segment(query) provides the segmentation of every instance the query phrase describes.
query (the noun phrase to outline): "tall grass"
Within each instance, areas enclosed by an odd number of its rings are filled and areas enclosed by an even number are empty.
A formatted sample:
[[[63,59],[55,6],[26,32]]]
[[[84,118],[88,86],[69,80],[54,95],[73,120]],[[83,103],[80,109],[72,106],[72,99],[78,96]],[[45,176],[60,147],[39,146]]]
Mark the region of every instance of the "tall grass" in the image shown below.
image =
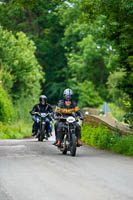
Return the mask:
[[[29,112],[32,108],[34,104],[34,102],[32,102],[32,103],[25,99],[22,99],[14,105],[14,117],[12,121],[8,123],[4,123],[0,122],[0,139],[18,139],[22,138],[26,136],[31,136],[32,132],[32,126],[33,122],[29,113]]]
[[[30,123],[26,123],[23,121],[19,121],[11,124],[4,124],[0,122],[0,139],[20,139],[24,137],[25,136],[31,136],[31,130],[32,124]]]

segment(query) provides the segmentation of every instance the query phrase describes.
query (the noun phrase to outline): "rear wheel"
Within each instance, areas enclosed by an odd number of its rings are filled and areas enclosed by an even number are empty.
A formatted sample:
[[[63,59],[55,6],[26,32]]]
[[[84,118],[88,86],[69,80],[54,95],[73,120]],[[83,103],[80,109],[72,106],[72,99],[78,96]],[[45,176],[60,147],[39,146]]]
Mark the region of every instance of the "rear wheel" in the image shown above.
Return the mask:
[[[76,154],[77,141],[76,143],[77,139],[76,137],[73,133],[72,136],[71,140],[72,138],[70,150],[72,156],[75,156]]]

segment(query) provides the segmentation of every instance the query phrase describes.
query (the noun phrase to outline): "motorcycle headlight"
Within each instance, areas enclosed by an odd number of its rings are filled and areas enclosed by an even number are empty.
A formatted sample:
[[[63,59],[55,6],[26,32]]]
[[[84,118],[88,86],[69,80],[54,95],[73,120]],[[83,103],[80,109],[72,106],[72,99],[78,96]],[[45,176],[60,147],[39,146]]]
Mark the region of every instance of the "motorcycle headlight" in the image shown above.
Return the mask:
[[[39,123],[40,119],[38,117],[37,119],[37,123]]]

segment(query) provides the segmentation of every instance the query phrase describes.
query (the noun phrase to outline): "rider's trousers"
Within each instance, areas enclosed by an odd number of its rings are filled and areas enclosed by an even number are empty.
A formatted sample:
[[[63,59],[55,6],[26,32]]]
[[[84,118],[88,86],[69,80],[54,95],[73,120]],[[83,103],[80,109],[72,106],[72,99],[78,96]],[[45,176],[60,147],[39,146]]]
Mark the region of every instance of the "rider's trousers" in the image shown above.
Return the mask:
[[[33,120],[34,120],[33,128],[33,132],[34,131],[37,133],[39,126],[39,119],[40,117],[39,116],[35,116]],[[49,119],[47,117],[46,120],[46,128],[47,132],[52,133],[52,126]]]

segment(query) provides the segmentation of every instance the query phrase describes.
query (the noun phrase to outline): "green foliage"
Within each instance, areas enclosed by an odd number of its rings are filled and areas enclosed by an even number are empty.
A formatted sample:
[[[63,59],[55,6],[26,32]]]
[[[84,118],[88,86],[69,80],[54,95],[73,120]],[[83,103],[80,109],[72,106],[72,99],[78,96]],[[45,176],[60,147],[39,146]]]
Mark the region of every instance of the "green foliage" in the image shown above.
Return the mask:
[[[2,124],[0,121],[0,139],[20,139],[24,137],[25,136],[31,136],[31,130],[32,124],[28,123],[28,124],[23,121],[18,121],[18,122],[11,125],[12,124]]]
[[[125,136],[121,137],[117,138],[117,139],[116,143],[112,146],[111,150],[114,152],[120,153],[128,156],[132,156],[133,154],[133,136]]]
[[[3,122],[9,122],[13,120],[14,113],[13,108],[13,106],[11,100],[5,91],[2,87],[0,83],[0,121]]]
[[[96,93],[93,83],[86,80],[87,81],[82,82],[84,83],[79,83],[78,85],[79,99],[78,97],[79,102],[79,106],[84,107],[98,107],[100,103],[101,105],[103,101],[102,100],[98,93],[97,91]]]
[[[115,78],[118,78],[116,91],[114,87],[110,88],[110,92],[113,97],[113,101],[117,101],[117,96],[118,92],[120,92],[120,97],[118,103],[124,106],[123,102],[120,100],[131,103],[129,109],[133,111],[133,90],[130,89],[133,87],[132,63],[133,41],[132,33],[133,31],[133,10],[132,12],[133,5],[132,1],[128,1],[119,0],[121,1],[107,0],[87,1],[79,0],[81,1],[73,0],[69,2],[72,4],[66,4],[60,8],[61,16],[61,24],[66,25],[64,41],[65,47],[68,52],[67,56],[69,61],[70,69],[74,69],[72,75],[72,77],[79,79],[84,77],[84,75],[92,74],[96,71],[97,85],[102,85],[102,83],[97,77],[98,68],[94,62],[92,66],[95,66],[95,68],[90,69],[90,63],[87,64],[87,59],[85,59],[85,52],[88,57],[89,62],[96,59],[97,52],[101,53],[101,59],[97,61],[102,60],[102,64],[100,62],[100,66],[106,66],[111,73],[114,74],[114,71],[121,72],[123,71],[124,75],[120,78],[115,72]],[[88,35],[93,36],[96,45],[99,47],[99,51],[93,50],[94,45],[88,42],[88,47],[85,41]],[[88,52],[81,50],[78,44],[83,42],[83,48],[87,50],[88,48]],[[105,72],[106,72],[105,68],[100,72],[104,72],[105,76],[104,83],[105,83],[108,76]],[[90,71],[82,71],[86,68],[84,66],[88,66]],[[87,79],[88,81],[92,81],[95,86],[95,80]],[[103,93],[106,100],[107,91]],[[89,50],[92,46],[92,56]],[[102,86],[103,92],[105,89]],[[98,93],[100,91],[97,87]],[[99,72],[99,78],[101,77]],[[110,76],[110,81],[112,78]],[[116,86],[116,79],[115,84]],[[79,71],[79,73],[76,72]]]
[[[130,128],[133,128],[133,113],[126,113],[124,116],[124,122],[130,125]]]
[[[61,98],[63,89],[67,86],[67,76],[69,70],[65,69],[66,64],[65,51],[62,45],[61,38],[63,37],[64,29],[59,23],[58,13],[57,8],[60,7],[63,2],[62,0],[57,0],[51,1],[47,0],[29,1],[22,0],[18,2],[14,1],[13,3],[9,1],[6,5],[0,5],[0,10],[1,14],[0,19],[2,25],[7,29],[13,31],[13,34],[20,31],[25,33],[30,38],[35,42],[37,48],[35,53],[38,60],[41,66],[43,66],[43,70],[46,74],[45,79],[46,79],[45,84],[41,84],[43,90],[46,95],[49,96],[49,102],[56,103],[56,98]],[[38,80],[40,83],[39,79]]]
[[[112,116],[119,121],[122,122],[124,121],[124,116],[126,113],[126,111],[121,108],[121,107],[117,105],[117,102],[113,103],[110,103],[108,104],[111,111]]]
[[[11,122],[12,123],[17,121],[21,119],[27,122],[31,122],[29,118],[29,111],[34,102],[37,100],[40,93],[41,92],[40,81],[42,81],[42,72],[41,67],[38,63],[35,57],[34,53],[36,49],[33,42],[27,38],[25,34],[21,32],[16,34],[16,38],[10,31],[5,30],[4,31],[0,25],[0,83],[0,121],[7,123]],[[9,127],[6,135],[13,135],[13,131],[17,130],[17,127],[10,130],[10,125],[4,125],[4,127]],[[8,132],[11,131],[11,133]]]
[[[102,0],[100,1],[99,2],[99,13],[101,13],[107,16],[107,21],[108,23],[106,24],[107,30],[105,37],[107,37],[111,40],[113,45],[119,54],[119,63],[121,68],[126,72],[125,75],[122,80],[119,84],[119,89],[123,91],[129,96],[129,101],[131,105],[130,109],[132,112],[133,108],[133,100],[132,102],[133,96],[133,92],[131,89],[133,86],[132,66],[131,62],[133,49],[133,39],[132,35],[133,27],[133,18],[132,1],[129,0],[125,1],[122,0],[118,1],[109,0],[105,1],[106,0]]]
[[[82,130],[82,141],[93,146],[94,146],[104,149],[109,149],[109,144],[111,143],[111,139],[113,136],[112,132],[106,127],[102,127],[100,124],[98,128],[92,127],[87,125],[83,125]]]
[[[73,76],[77,78],[79,81],[88,80],[93,81],[93,83],[97,86],[100,81],[102,85],[102,78],[104,81],[104,78],[106,71],[102,55],[97,45],[94,41],[92,36],[90,35],[86,36],[88,37],[82,38],[84,39],[77,43],[77,48],[72,51],[69,55],[69,64],[73,71]]]
[[[122,108],[125,108],[125,101],[128,101],[129,97],[125,92],[119,89],[119,85],[122,80],[125,76],[126,74],[123,70],[123,69],[118,70],[120,71],[115,71],[109,75],[107,84],[110,97],[116,105]]]
[[[0,74],[2,74],[3,87],[11,94],[14,99],[24,98],[27,96],[32,99],[33,94],[37,97],[40,92],[40,81],[43,90],[48,97],[50,102],[56,104],[57,100],[62,97],[62,92],[66,87],[70,87],[74,90],[76,99],[79,100],[79,105],[87,105],[90,99],[86,100],[88,102],[82,102],[79,93],[79,87],[83,97],[87,98],[88,90],[86,91],[85,81],[92,83],[91,90],[94,88],[94,92],[99,97],[106,101],[111,101],[116,102],[119,106],[123,107],[128,104],[128,109],[133,111],[133,90],[130,89],[133,87],[133,64],[132,60],[133,44],[133,39],[132,35],[133,29],[133,4],[131,0],[94,0],[67,0],[57,0],[51,1],[47,0],[29,1],[24,0],[16,1],[12,0],[7,2],[3,0],[4,4],[0,4],[0,23],[4,28],[13,32],[4,32],[5,38],[0,33],[0,44],[3,45],[0,55],[0,67],[2,67]],[[42,82],[42,75],[43,77],[42,70],[38,64],[32,56],[35,54],[40,65],[43,66],[43,70],[46,74],[45,77],[46,81],[44,85]],[[92,106],[100,103],[100,98],[97,102],[93,102]],[[22,32],[35,42],[34,43],[25,36]],[[107,80],[109,88],[109,96],[107,88]],[[7,59],[3,59],[7,56]]]
[[[102,16],[98,17],[94,23],[89,25],[85,22],[81,23],[79,19],[80,15],[75,20],[75,15],[74,15],[69,22],[69,26],[67,23],[68,23],[69,16],[68,16],[64,19],[62,15],[61,22],[62,23],[66,25],[66,27],[63,40],[64,49],[65,48],[67,52],[66,54],[68,62],[68,70],[71,71],[71,75],[69,79],[69,87],[73,88],[76,95],[77,97],[78,95],[78,89],[77,84],[79,83],[83,83],[85,80],[90,81],[93,83],[95,90],[99,95],[101,97],[107,100],[108,99],[106,83],[108,75],[109,75],[109,71],[113,63],[108,59],[112,57],[113,51],[111,51],[110,44],[108,40],[104,38],[104,29],[103,20],[107,20]],[[74,5],[72,8],[68,6],[65,11],[64,9],[62,12],[67,13],[67,10],[72,12],[74,8]],[[78,2],[77,1],[75,6],[76,6]]]
[[[132,156],[133,154],[133,135],[129,136],[118,136],[120,135],[116,133],[111,131],[106,127],[101,126],[100,124],[98,128],[97,128],[89,126],[86,124],[85,123],[82,127],[82,141],[89,145],[104,149],[110,150],[114,152],[120,153],[125,155],[129,155]]]
[[[18,99],[22,98],[23,97],[27,97],[31,98],[33,94],[37,98],[40,93],[40,82],[42,79],[42,72],[41,67],[38,63],[34,55],[35,49],[36,49],[33,42],[27,38],[25,34],[21,32],[16,34],[16,37],[10,32],[3,30],[1,26],[0,29],[0,47],[1,51],[0,56],[0,61],[2,77],[3,86],[7,89],[13,98]]]
[[[107,48],[109,47],[109,43],[104,36],[104,26],[105,16],[100,16],[96,21],[94,25],[91,22],[93,18],[97,18],[95,7],[97,2],[79,0],[63,1],[59,0],[55,1],[42,0],[36,1],[33,5],[33,1],[28,2],[26,7],[26,0],[21,1],[13,4],[9,2],[5,5],[0,7],[1,14],[0,19],[3,26],[13,31],[13,33],[20,30],[26,33],[29,37],[33,39],[37,47],[36,55],[46,74],[46,80],[45,85],[42,85],[43,90],[49,97],[50,102],[55,103],[57,98],[61,98],[63,90],[67,87],[73,87],[73,82],[71,78],[75,78],[82,83],[80,73],[82,73],[82,79],[93,82],[95,88],[102,98],[107,98],[106,92],[107,92],[105,84],[108,76],[108,70],[106,67],[108,54]],[[80,75],[80,80],[77,79]],[[89,20],[89,27],[88,24],[88,18]],[[80,64],[80,67],[76,69]],[[104,92],[100,91],[103,89]]]
[[[23,121],[27,123],[31,123],[32,119],[31,121],[31,115],[29,113],[33,107],[38,101],[35,101],[37,100],[33,97],[32,99],[26,99],[22,98],[19,100],[15,102],[15,107],[14,105],[16,112],[16,120],[18,120]]]
[[[130,88],[133,88],[133,56],[128,56],[127,61],[126,59],[128,67],[126,70],[126,74],[124,78],[123,76],[123,79],[120,85],[125,93],[128,94],[129,98],[128,99],[127,98],[125,102],[127,105],[128,101],[130,103],[130,107],[129,108],[132,113],[133,111],[133,90]]]

